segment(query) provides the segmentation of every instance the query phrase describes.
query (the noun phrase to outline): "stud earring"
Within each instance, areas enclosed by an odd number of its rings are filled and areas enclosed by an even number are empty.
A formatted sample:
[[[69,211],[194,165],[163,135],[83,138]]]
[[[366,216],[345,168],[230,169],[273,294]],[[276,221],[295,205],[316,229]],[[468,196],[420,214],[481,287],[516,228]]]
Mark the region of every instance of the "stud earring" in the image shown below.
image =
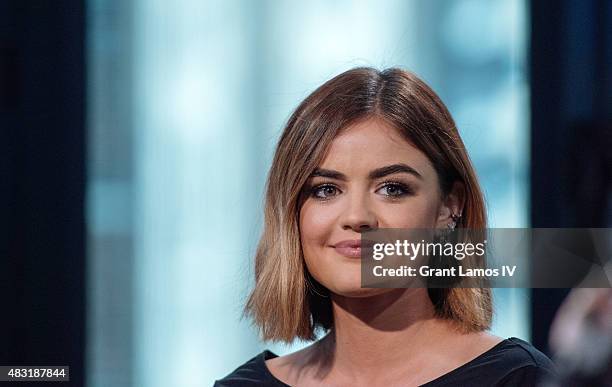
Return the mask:
[[[460,213],[458,214],[452,214],[451,217],[452,220],[447,226],[450,231],[453,231],[462,215]]]

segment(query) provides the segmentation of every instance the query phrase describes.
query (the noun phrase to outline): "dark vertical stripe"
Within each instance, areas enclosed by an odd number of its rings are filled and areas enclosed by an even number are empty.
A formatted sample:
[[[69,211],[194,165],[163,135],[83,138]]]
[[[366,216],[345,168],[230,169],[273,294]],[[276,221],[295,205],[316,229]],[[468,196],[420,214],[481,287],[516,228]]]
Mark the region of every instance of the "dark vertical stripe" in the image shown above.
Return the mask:
[[[0,9],[0,77],[2,93],[0,99],[0,215],[0,263],[3,311],[0,320],[0,363],[31,365],[70,365],[72,385],[84,385],[85,279],[85,234],[84,211],[85,176],[85,122],[84,1],[37,1],[15,0],[1,2]]]
[[[598,117],[610,114],[610,69],[608,56],[611,48],[610,29],[612,18],[609,1],[587,0],[578,2],[570,0],[558,1],[532,0],[530,4],[531,28],[530,63],[531,109],[531,223],[533,227],[609,227],[604,216],[605,201],[609,197],[610,183],[609,171],[602,167],[606,156],[603,144],[609,143],[610,135]],[[554,315],[569,289],[533,289],[532,294],[532,341],[538,348],[548,351],[548,334]]]

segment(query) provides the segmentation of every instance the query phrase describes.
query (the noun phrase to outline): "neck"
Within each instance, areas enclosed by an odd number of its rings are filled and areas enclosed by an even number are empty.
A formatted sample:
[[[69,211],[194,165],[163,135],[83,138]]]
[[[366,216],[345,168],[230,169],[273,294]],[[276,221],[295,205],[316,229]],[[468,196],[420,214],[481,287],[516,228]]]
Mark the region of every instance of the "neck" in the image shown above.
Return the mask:
[[[406,365],[410,363],[418,365],[423,358],[421,354],[437,342],[443,341],[444,336],[449,330],[448,323],[436,318],[434,314],[434,307],[430,300],[426,289],[394,289],[388,292],[370,297],[354,298],[332,295],[334,323],[333,329],[321,342],[321,353],[326,353],[328,372],[332,369],[348,378],[362,380],[375,377],[382,369],[406,369]]]

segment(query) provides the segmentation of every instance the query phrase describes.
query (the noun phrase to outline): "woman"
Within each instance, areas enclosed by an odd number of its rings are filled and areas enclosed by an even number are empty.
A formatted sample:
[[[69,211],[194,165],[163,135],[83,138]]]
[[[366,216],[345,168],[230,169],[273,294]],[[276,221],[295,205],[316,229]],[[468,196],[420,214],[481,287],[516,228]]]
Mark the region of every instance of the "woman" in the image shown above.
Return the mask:
[[[319,331],[326,335],[302,351],[279,357],[266,350],[217,382],[216,386],[417,386],[453,386],[532,385],[552,372],[551,361],[526,342],[513,338],[503,340],[486,332],[490,327],[492,316],[491,290],[487,288],[417,289],[373,289],[360,287],[360,233],[379,228],[486,228],[486,216],[483,198],[473,168],[451,116],[436,94],[412,73],[393,68],[381,72],[371,68],[356,68],[339,75],[321,86],[301,103],[288,122],[278,144],[268,179],[265,206],[265,227],[255,258],[256,284],[245,309],[259,327],[264,340],[315,340]]]

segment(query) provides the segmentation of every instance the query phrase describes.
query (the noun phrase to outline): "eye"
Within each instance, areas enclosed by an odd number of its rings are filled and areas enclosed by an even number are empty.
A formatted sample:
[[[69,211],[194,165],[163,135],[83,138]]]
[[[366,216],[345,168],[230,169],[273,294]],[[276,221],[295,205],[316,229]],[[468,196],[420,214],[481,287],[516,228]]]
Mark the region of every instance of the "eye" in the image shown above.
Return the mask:
[[[328,199],[339,194],[339,190],[336,186],[328,184],[323,184],[325,185],[320,185],[312,188],[311,192],[311,196],[312,196],[318,199]]]
[[[405,184],[397,182],[385,182],[381,188],[377,191],[382,191],[383,195],[396,198],[405,196],[413,193],[413,191],[410,187]]]

